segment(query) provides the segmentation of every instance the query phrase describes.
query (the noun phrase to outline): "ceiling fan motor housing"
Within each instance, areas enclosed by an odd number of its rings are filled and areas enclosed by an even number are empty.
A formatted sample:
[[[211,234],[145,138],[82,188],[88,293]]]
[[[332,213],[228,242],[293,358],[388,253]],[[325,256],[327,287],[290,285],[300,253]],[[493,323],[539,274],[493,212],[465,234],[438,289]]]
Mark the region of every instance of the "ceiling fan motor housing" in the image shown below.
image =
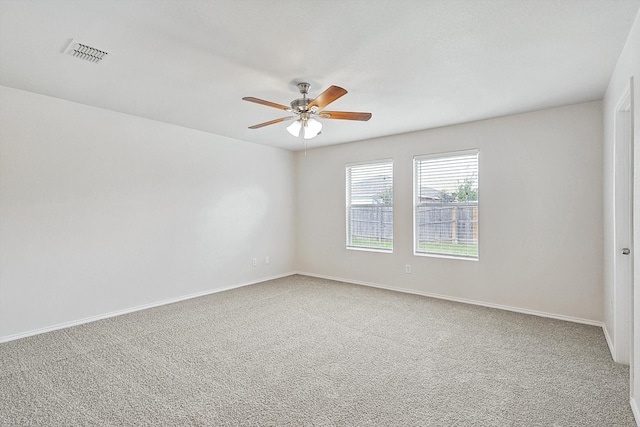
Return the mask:
[[[309,138],[316,136],[319,132],[321,124],[312,118],[316,117],[328,119],[368,121],[371,117],[371,113],[349,112],[341,111],[323,112],[325,107],[347,93],[347,91],[341,87],[332,85],[313,100],[307,98],[310,84],[306,82],[300,82],[296,84],[303,97],[294,100],[290,103],[290,107],[280,104],[252,97],[244,97],[243,100],[260,104],[295,114],[296,115],[284,117],[249,127],[251,129],[255,129],[293,119],[298,119],[294,122],[305,127],[313,125],[312,135]],[[318,132],[314,133],[316,129]]]
[[[290,104],[294,112],[300,113],[308,111],[308,105],[310,102],[310,100],[306,98],[311,84],[305,82],[301,82],[296,85],[303,96],[302,98],[296,99]]]
[[[302,112],[307,111],[308,104],[310,103],[310,100],[306,98],[300,98],[292,101],[290,105],[291,105],[292,109],[297,112]]]

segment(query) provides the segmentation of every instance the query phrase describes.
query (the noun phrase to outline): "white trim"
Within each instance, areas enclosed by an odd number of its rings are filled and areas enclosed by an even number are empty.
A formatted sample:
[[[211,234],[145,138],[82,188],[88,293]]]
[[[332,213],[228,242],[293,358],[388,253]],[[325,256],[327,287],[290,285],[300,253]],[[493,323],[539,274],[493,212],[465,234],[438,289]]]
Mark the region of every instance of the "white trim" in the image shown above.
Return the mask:
[[[470,149],[465,149],[456,151],[452,151],[433,153],[428,154],[414,155],[412,159],[416,160],[452,157],[458,156],[475,154],[479,154],[479,148],[472,148]]]
[[[421,252],[418,249],[419,242],[417,238],[418,228],[416,224],[417,220],[417,208],[419,195],[421,187],[417,181],[417,163],[424,160],[455,157],[475,154],[476,157],[477,177],[478,184],[477,189],[478,195],[480,194],[480,148],[473,148],[458,151],[434,153],[430,154],[414,155],[412,165],[413,197],[412,222],[413,244],[413,255],[437,258],[444,258],[462,260],[468,260],[479,261],[480,249],[479,236],[476,243],[477,249],[477,253],[475,257],[456,256],[455,254],[440,254]],[[480,201],[478,196],[477,204],[478,213],[480,210]],[[478,237],[479,235],[479,221],[478,223]]]
[[[382,158],[384,159],[379,159],[367,161],[360,161],[356,162],[348,163],[345,164],[345,171],[347,170],[346,169],[352,166],[373,165],[380,164],[384,164],[390,162],[393,164],[393,158]]]
[[[474,305],[531,315],[589,325],[594,326],[603,327],[603,322],[551,313],[544,312],[522,308],[503,305],[469,299],[438,294],[410,289],[394,287],[367,282],[348,279],[331,276],[302,272],[298,271],[297,274],[354,284],[389,290],[428,297]]]
[[[155,302],[99,315],[76,320],[6,336],[0,337],[0,343],[7,342],[31,336],[92,322],[142,310],[225,291],[297,274],[371,287],[424,296],[434,298],[481,306],[549,318],[602,327],[611,351],[612,347],[609,336],[602,322],[579,318],[502,305],[432,293],[382,285],[373,283],[330,276],[296,271],[281,274],[232,285],[227,287],[205,291]]]
[[[634,271],[633,255],[629,260],[627,281],[623,280],[626,275],[623,263],[618,255],[622,247],[634,248],[633,237],[633,216],[634,202],[633,198],[634,178],[633,149],[633,117],[631,109],[632,83],[632,77],[625,87],[613,112],[613,170],[612,191],[613,199],[612,208],[613,230],[613,275],[612,290],[613,310],[611,314],[612,320],[612,335],[615,339],[611,341],[615,349],[612,354],[616,363],[631,365],[633,322],[633,290]],[[629,206],[622,215],[628,215],[625,221],[620,222],[619,213],[624,210],[619,209],[619,188],[626,190],[623,198],[628,198]],[[628,168],[622,168],[618,161],[619,154],[629,159]],[[628,113],[628,120],[621,120],[620,113]],[[625,176],[621,180],[618,176],[620,169]],[[620,238],[620,230],[625,231],[625,237]],[[605,311],[609,309],[608,301],[605,301]],[[626,294],[631,298],[621,297],[620,293]],[[620,148],[626,148],[621,153]]]
[[[389,253],[393,253],[393,249],[387,249],[389,250],[366,247],[348,246],[346,246],[346,249],[349,250],[364,251],[368,252]]]
[[[631,108],[632,82],[633,76],[631,76],[630,80],[623,90],[623,94],[620,96],[619,100],[616,105],[615,109],[615,113],[622,111],[631,112]],[[615,121],[615,115],[614,118]],[[614,128],[615,130],[615,125]]]
[[[634,398],[630,398],[630,404],[636,423],[636,425],[640,425],[640,410]]]
[[[414,252],[413,255],[416,256],[445,259],[457,260],[478,261],[479,261],[479,257],[470,257],[450,255],[446,255],[435,253],[420,252],[416,252],[414,248]]]
[[[296,274],[295,272],[288,272],[282,274],[258,279],[253,281],[239,283],[218,289],[212,289],[192,294],[177,297],[141,305],[125,309],[62,323],[6,336],[0,337],[0,343],[7,342],[27,337],[57,330],[92,322],[142,310],[156,307],[186,300],[203,296],[234,289],[284,277]]]
[[[363,250],[375,252],[393,253],[393,224],[395,213],[393,206],[393,193],[395,186],[394,181],[394,162],[393,158],[388,158],[372,161],[366,161],[354,163],[346,163],[344,169],[345,173],[344,177],[345,187],[345,247],[349,250]],[[386,249],[371,247],[350,245],[352,238],[351,231],[350,208],[359,204],[352,204],[352,169],[367,166],[385,166],[390,165],[391,169],[391,177],[392,201],[391,205],[380,205],[382,206],[391,206],[392,222],[391,242],[392,246],[390,249]]]
[[[605,325],[604,323],[602,328],[605,336],[606,341],[610,351],[612,358],[615,362],[616,359],[615,354],[615,347],[606,327],[606,323]]]

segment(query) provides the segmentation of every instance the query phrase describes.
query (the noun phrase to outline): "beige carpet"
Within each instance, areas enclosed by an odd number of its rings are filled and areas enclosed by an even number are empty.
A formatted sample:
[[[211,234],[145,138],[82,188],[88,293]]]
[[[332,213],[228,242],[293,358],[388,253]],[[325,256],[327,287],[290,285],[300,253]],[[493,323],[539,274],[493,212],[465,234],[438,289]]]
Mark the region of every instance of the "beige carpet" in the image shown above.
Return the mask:
[[[293,276],[6,343],[0,345],[0,425],[5,426],[190,426],[635,426],[628,402],[628,367],[613,363],[600,328],[307,277]]]

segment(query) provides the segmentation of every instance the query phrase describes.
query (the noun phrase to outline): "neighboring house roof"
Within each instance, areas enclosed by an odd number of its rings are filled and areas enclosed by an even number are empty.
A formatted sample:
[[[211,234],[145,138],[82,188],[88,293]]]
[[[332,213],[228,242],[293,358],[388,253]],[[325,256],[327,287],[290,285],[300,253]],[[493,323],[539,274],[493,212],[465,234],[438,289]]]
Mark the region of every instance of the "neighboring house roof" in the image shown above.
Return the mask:
[[[441,195],[441,191],[428,187],[422,187],[420,188],[420,192],[419,196],[420,200],[440,200],[442,199]]]
[[[382,175],[378,175],[362,180],[351,185],[351,204],[372,204],[381,203],[382,199],[380,195],[388,189],[391,182],[391,177]]]

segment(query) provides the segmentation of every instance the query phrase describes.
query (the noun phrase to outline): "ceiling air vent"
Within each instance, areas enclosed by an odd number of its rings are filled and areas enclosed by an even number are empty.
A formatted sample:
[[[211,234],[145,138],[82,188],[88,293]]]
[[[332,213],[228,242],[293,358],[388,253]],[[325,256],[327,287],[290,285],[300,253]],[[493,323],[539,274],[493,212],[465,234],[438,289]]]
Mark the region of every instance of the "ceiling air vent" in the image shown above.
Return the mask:
[[[95,63],[98,63],[102,61],[108,53],[104,51],[72,39],[64,53],[68,54],[80,59]]]

